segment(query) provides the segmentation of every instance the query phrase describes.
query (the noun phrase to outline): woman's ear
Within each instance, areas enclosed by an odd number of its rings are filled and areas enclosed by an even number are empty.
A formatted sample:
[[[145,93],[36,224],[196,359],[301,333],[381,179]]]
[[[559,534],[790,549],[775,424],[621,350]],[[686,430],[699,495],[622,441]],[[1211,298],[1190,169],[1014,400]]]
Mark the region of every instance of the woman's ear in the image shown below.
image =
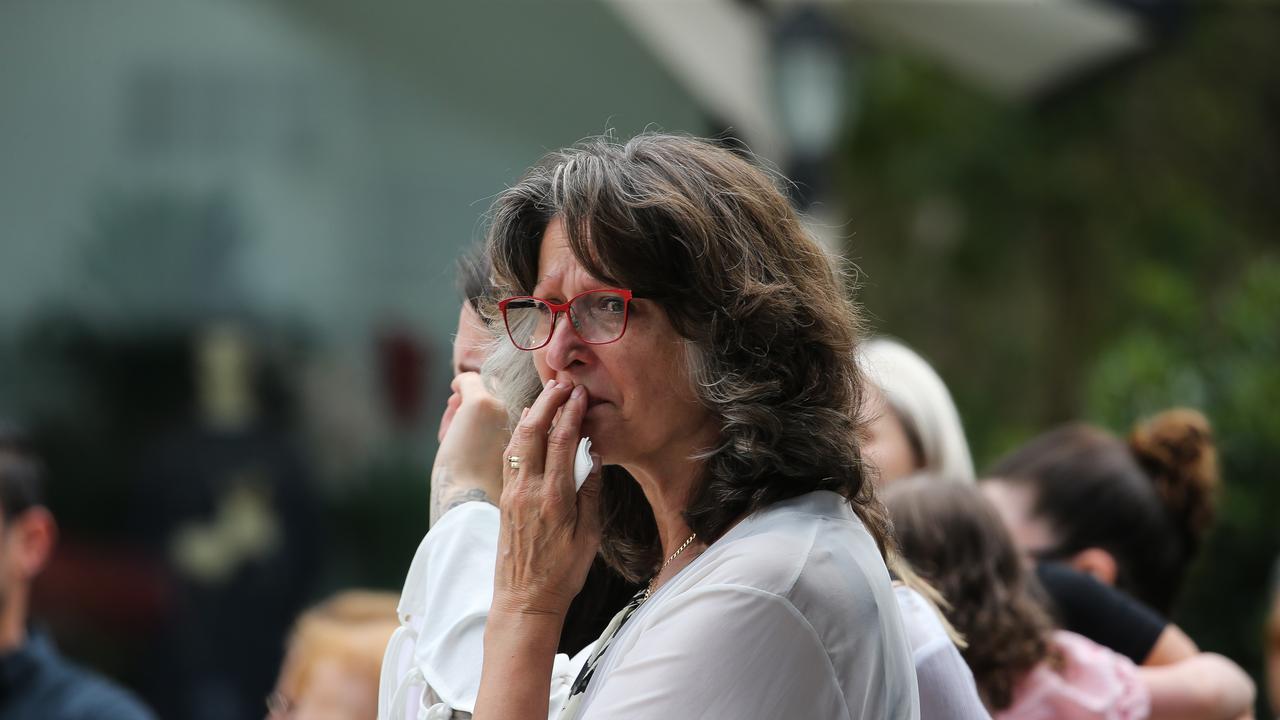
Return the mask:
[[[1100,582],[1113,587],[1116,583],[1117,569],[1117,564],[1113,555],[1109,552],[1100,548],[1092,547],[1084,550],[1076,554],[1069,559],[1068,564],[1075,569],[1091,576]]]

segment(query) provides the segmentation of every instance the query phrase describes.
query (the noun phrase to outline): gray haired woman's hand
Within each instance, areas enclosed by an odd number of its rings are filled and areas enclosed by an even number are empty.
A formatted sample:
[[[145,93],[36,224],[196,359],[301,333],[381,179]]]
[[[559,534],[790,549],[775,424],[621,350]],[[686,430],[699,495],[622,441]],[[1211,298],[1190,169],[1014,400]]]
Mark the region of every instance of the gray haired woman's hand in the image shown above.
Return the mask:
[[[535,402],[524,413],[504,453],[504,481],[500,505],[502,521],[499,537],[493,611],[563,617],[583,584],[600,542],[599,500],[601,484],[599,459],[593,457],[595,468],[580,491],[575,492],[573,465],[588,399],[585,387],[549,381]]]
[[[481,501],[496,505],[502,489],[503,470],[502,449],[509,441],[506,411],[502,403],[487,391],[478,373],[464,372],[455,377],[451,386],[453,391],[441,423],[441,442],[432,467],[430,521],[432,525],[451,509],[466,502]]]

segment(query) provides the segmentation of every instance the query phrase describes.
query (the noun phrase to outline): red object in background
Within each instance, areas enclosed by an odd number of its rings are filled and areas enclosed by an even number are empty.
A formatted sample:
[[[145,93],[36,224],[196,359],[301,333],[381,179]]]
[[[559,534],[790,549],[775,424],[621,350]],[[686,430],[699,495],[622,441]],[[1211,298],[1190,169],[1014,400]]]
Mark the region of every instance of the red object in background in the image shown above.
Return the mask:
[[[378,340],[379,365],[383,390],[395,425],[401,429],[411,429],[419,423],[423,409],[425,381],[428,368],[428,357],[420,342],[405,329],[398,328],[382,332]]]
[[[84,541],[63,537],[49,564],[37,578],[33,587],[31,608],[35,616],[55,623],[70,618],[86,620],[96,626],[141,632],[155,629],[167,613],[172,599],[172,590],[162,569],[139,550],[126,546]]]

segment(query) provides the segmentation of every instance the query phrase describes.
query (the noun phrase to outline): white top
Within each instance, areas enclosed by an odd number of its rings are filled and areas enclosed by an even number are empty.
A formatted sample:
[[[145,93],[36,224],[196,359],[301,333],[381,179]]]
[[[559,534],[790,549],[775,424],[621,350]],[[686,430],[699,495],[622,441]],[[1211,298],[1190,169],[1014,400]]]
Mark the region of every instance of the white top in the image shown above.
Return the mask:
[[[607,718],[918,718],[919,710],[911,651],[890,580],[873,539],[842,497],[830,492],[815,492],[777,504],[746,518],[662,586],[627,622],[600,660],[580,707],[580,720]],[[410,569],[400,607],[402,626],[393,637],[384,663],[379,719],[449,718],[453,710],[472,711],[479,683],[484,617],[490,602],[498,522],[496,507],[471,502],[449,512],[426,537]],[[549,718],[555,718],[591,648],[572,659],[558,654],[553,671]]]
[[[991,717],[979,697],[971,670],[948,634],[935,610],[923,596],[906,586],[895,584],[895,593],[912,650],[920,697],[920,712],[922,720],[986,720]]]
[[[491,604],[500,514],[496,507],[484,502],[469,502],[447,512],[432,528],[420,544],[407,575],[398,608],[401,625],[391,636],[382,666],[379,695],[378,720],[444,720],[455,717],[468,717],[475,707],[482,669],[484,627]],[[567,699],[571,685],[590,653],[590,646],[571,659],[560,653],[554,659],[548,720],[554,720]]]

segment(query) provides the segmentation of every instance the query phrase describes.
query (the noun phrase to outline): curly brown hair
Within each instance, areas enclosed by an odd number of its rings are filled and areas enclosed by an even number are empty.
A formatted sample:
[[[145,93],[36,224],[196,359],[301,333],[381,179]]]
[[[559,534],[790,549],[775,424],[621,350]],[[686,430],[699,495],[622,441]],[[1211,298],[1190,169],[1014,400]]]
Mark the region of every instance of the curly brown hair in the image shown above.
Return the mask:
[[[832,490],[846,497],[884,552],[887,536],[887,518],[865,473],[858,448],[862,382],[853,357],[862,322],[831,256],[808,234],[772,175],[743,157],[704,140],[649,132],[623,143],[599,137],[547,155],[492,203],[487,246],[497,284],[512,294],[528,294],[536,284],[539,248],[545,228],[554,217],[563,220],[572,252],[587,271],[603,282],[628,289],[660,306],[686,344],[690,379],[700,401],[720,425],[719,443],[698,453],[702,476],[684,514],[690,528],[712,543],[739,517],[782,500],[817,490]],[[660,563],[660,550],[654,516],[639,487],[620,467],[608,467],[602,502],[604,559],[634,582],[649,577]],[[531,359],[502,343],[487,364],[513,413],[528,404],[538,388]]]
[[[995,509],[972,483],[919,475],[891,484],[883,493],[892,520],[894,535],[901,553],[938,590],[948,603],[944,612],[969,645],[961,651],[973,674],[981,697],[992,711],[1009,707],[1014,689],[1023,676],[1042,661],[1059,661],[1051,643],[1052,620],[1032,593],[1033,581]]]

